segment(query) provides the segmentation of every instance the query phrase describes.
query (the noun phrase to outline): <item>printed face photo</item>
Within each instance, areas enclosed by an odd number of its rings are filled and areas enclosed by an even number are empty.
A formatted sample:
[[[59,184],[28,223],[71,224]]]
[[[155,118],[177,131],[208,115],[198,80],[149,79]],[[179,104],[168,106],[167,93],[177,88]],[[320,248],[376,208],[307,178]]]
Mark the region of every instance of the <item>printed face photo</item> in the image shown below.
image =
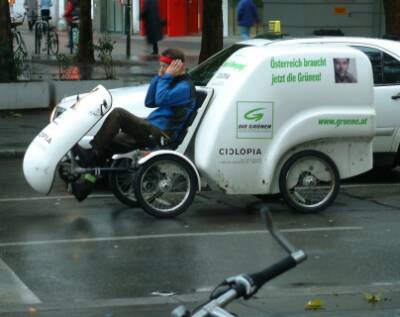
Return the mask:
[[[337,83],[357,83],[357,75],[355,59],[353,58],[334,58],[333,61],[334,61],[335,81]]]

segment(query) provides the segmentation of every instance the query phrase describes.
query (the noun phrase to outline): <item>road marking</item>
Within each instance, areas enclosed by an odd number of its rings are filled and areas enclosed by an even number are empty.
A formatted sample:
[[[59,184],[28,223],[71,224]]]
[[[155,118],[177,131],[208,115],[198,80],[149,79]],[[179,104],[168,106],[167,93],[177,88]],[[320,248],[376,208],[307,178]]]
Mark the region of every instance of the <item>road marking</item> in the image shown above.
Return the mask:
[[[237,231],[215,232],[201,232],[187,233],[165,234],[143,235],[130,236],[112,237],[102,237],[96,238],[74,239],[48,240],[39,241],[9,242],[0,243],[0,247],[27,246],[61,244],[85,243],[102,242],[132,241],[137,240],[163,239],[174,238],[182,238],[220,236],[240,236],[238,235],[268,234],[269,232],[265,230],[255,230],[251,231]],[[363,230],[363,227],[357,226],[345,226],[339,227],[325,227],[280,229],[280,231],[284,233],[302,233],[315,232],[338,231],[352,231]]]
[[[33,292],[27,287],[2,259],[0,259],[0,305],[11,304],[38,304],[42,303],[39,298],[35,296]]]
[[[33,201],[50,200],[72,199],[75,199],[75,197],[71,195],[72,196],[50,196],[30,197],[8,198],[4,198],[0,199],[0,203],[9,202]],[[91,195],[87,197],[89,198],[106,198],[115,197],[114,195],[110,194],[97,194],[95,195]]]

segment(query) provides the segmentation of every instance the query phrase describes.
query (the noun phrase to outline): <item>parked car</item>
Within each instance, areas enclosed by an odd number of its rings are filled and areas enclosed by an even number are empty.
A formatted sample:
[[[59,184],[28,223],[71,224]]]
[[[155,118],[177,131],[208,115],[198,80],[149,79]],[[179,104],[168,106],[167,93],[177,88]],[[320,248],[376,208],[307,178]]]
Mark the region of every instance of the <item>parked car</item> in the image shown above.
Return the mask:
[[[273,40],[260,38],[239,42],[219,52],[194,68],[189,72],[196,86],[206,86],[217,70],[235,51],[246,46],[289,45],[320,43],[321,45],[331,43],[345,44],[361,50],[369,57],[373,68],[375,97],[377,134],[374,140],[374,166],[393,167],[399,165],[400,161],[400,78],[400,42],[382,39],[349,37],[314,37],[316,38],[279,39]],[[144,100],[148,85],[137,86],[110,90],[113,96],[113,106],[123,107],[139,116],[146,116],[151,110],[144,107]],[[77,97],[73,96],[63,99],[55,108],[52,117],[56,116],[74,104]],[[102,123],[102,121],[89,132],[88,136],[94,135]]]

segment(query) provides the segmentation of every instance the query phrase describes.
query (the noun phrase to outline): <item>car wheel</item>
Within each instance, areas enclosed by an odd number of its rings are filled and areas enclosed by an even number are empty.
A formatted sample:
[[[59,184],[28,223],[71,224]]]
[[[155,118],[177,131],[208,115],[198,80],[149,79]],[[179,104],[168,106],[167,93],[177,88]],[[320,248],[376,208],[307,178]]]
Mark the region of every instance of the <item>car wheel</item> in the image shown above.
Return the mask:
[[[144,163],[140,168],[136,176],[135,189],[137,199],[142,208],[148,213],[159,218],[167,218],[174,217],[184,212],[190,205],[194,199],[197,188],[197,178],[193,169],[184,159],[171,155],[158,156]]]
[[[297,153],[286,161],[281,170],[279,177],[279,186],[281,194],[288,205],[295,210],[304,213],[312,213],[321,211],[331,205],[337,196],[340,185],[340,177],[335,163],[326,155],[320,152],[310,150]]]

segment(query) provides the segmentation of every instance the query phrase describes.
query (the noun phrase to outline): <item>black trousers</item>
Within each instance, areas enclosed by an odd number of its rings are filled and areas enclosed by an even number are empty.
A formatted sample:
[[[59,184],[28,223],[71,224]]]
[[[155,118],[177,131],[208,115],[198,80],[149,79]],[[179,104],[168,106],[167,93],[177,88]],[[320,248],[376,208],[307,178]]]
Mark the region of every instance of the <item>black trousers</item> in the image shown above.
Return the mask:
[[[131,151],[135,148],[144,148],[151,142],[159,142],[162,134],[161,130],[151,124],[146,120],[136,116],[121,108],[115,108],[107,117],[104,123],[91,142],[93,149],[101,156],[106,156],[115,153],[116,149],[119,149],[119,145],[123,143],[135,147],[130,149]]]
[[[41,9],[41,16],[45,18],[46,19],[48,19],[50,16],[50,9]]]

